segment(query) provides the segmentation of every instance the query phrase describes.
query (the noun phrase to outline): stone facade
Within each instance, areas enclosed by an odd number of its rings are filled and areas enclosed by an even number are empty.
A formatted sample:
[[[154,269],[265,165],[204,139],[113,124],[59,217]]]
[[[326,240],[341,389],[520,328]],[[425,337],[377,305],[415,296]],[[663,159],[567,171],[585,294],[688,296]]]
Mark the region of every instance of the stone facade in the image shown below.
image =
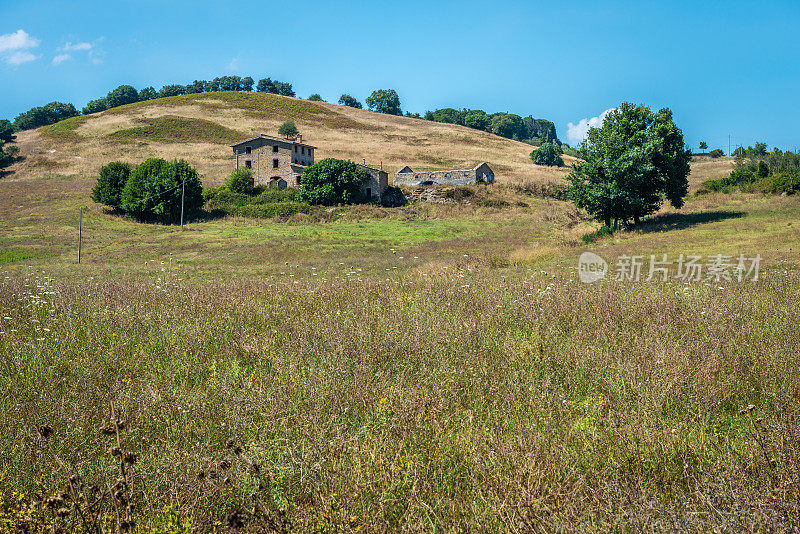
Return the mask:
[[[290,187],[296,187],[300,185],[300,176],[304,168],[314,163],[314,154],[316,147],[303,143],[301,138],[297,140],[272,137],[263,134],[231,145],[234,153],[236,169],[242,166],[252,168],[255,185],[269,185],[281,188]]]
[[[384,191],[388,185],[388,173],[382,170],[369,167],[361,164],[356,164],[360,167],[366,170],[370,176],[369,180],[362,185],[362,193],[367,197],[380,199]]]
[[[493,172],[487,163],[481,163],[473,169],[415,172],[410,167],[406,166],[394,175],[394,186],[452,185],[465,185],[474,184],[479,182],[492,183],[495,177]]]

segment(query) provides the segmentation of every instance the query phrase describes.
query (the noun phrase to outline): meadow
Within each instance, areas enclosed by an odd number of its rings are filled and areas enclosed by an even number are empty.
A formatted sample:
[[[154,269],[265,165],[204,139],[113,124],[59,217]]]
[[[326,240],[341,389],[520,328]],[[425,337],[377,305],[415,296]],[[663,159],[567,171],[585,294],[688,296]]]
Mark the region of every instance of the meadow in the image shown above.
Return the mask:
[[[146,123],[114,114],[53,128],[62,137],[54,153],[34,154],[35,131],[22,144],[29,157],[0,183],[0,532],[378,532],[399,531],[492,532],[569,531],[795,531],[800,528],[800,334],[799,205],[796,198],[739,193],[691,196],[682,210],[665,209],[643,224],[584,245],[580,236],[598,227],[568,203],[529,194],[545,177],[523,169],[492,186],[475,186],[459,201],[387,209],[371,205],[324,209],[286,219],[258,220],[236,217],[190,222],[186,228],[134,222],[91,205],[87,195],[97,164],[135,136],[193,131],[175,124],[176,110],[167,106],[161,119]],[[579,281],[577,256],[588,249],[613,262],[622,255],[736,255],[763,256],[758,280]],[[731,160],[693,162],[692,185],[725,173]],[[75,141],[102,121],[122,121],[101,135],[125,130],[116,141]],[[84,208],[81,264],[77,263],[78,207]],[[163,139],[148,146],[159,155],[179,144]],[[206,115],[232,132],[242,127]],[[216,144],[230,133],[210,128]],[[67,147],[84,159],[62,156]]]

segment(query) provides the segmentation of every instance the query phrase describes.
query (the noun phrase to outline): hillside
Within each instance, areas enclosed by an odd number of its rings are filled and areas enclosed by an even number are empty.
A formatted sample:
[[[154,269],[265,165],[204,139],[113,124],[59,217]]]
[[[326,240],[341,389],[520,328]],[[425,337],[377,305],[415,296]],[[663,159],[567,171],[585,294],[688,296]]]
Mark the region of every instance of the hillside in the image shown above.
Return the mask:
[[[34,131],[22,132],[18,137],[20,152],[27,159],[12,169],[20,175],[56,174],[77,177],[80,182],[91,178],[106,161],[118,159],[134,162],[149,157],[184,158],[199,169],[207,186],[219,184],[231,168],[229,143],[261,133],[274,135],[282,121],[294,119],[306,142],[317,145],[317,158],[334,157],[383,165],[391,173],[406,165],[419,170],[469,168],[485,160],[493,167],[500,183],[525,181],[548,182],[565,175],[566,170],[533,165],[529,158],[532,146],[461,126],[388,115],[342,106],[262,93],[218,92],[165,98],[131,104],[88,116],[80,116]]]

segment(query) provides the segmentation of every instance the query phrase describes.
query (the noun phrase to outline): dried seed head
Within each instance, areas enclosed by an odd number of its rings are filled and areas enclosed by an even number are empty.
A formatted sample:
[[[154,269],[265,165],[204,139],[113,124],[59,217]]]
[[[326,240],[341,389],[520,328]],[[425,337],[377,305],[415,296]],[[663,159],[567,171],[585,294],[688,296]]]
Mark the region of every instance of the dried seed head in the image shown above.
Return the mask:
[[[229,469],[231,466],[230,462],[226,460],[222,460],[219,465],[220,470],[224,470],[222,471]]]
[[[100,427],[100,433],[104,435],[112,435],[116,433],[115,428],[112,426],[105,425]]]
[[[121,454],[121,450],[119,447],[115,446],[113,447],[112,447],[107,451],[113,456],[120,456]]]
[[[56,516],[63,518],[67,517],[69,515],[70,511],[68,508],[64,507],[60,508],[56,511]]]
[[[45,439],[47,439],[53,432],[53,428],[49,425],[45,424],[38,427],[38,432],[41,437]]]
[[[231,449],[235,446],[235,443],[233,439],[228,439],[225,444],[226,448]]]
[[[119,525],[121,531],[127,531],[133,528],[133,522],[131,521],[122,520]]]
[[[235,529],[239,529],[244,528],[247,517],[244,510],[238,509],[240,510],[234,510],[229,513],[226,518],[227,525],[231,528]]]
[[[198,480],[203,480],[206,478],[206,474],[204,470],[201,469],[198,473],[197,476]]]
[[[126,424],[127,423],[123,420],[117,420],[116,422],[116,426],[119,430],[123,430],[125,428]]]
[[[125,501],[125,495],[123,491],[124,490],[119,489],[115,491],[114,496],[116,500],[122,503],[126,502]]]
[[[127,452],[124,456],[124,461],[129,464],[133,464],[135,463],[137,459],[137,455],[135,453],[131,452]]]

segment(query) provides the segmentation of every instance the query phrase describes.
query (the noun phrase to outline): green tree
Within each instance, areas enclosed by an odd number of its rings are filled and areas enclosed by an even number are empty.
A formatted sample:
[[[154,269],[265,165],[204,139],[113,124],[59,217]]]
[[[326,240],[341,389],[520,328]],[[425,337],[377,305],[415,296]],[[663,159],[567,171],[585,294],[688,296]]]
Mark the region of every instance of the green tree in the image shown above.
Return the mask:
[[[9,120],[3,119],[0,122],[0,148],[6,143],[10,143],[14,141],[16,136],[14,135],[15,130],[13,124]]]
[[[323,98],[317,93],[313,93],[315,94],[310,95],[307,100],[312,101],[318,101],[325,102]]]
[[[131,173],[131,166],[126,163],[115,161],[107,164],[101,168],[99,176],[95,185],[92,190],[91,197],[94,201],[108,206],[115,207],[120,206],[122,191],[126,184]]]
[[[206,92],[206,82],[202,80],[196,80],[191,83],[185,86],[186,94],[197,94]],[[141,94],[144,90],[140,93],[140,97],[143,101],[144,99]]]
[[[252,77],[248,76],[240,80],[239,90],[249,92],[253,91],[254,81]]]
[[[708,145],[705,141],[701,141],[699,144],[699,149],[700,147],[704,154],[706,149],[707,151]]]
[[[133,87],[129,85],[121,85],[106,95],[106,102],[109,108],[112,108],[140,101],[139,100],[139,95],[137,90]]]
[[[301,175],[301,185],[300,200],[313,204],[331,205],[341,203],[351,203],[362,200],[361,188],[364,182],[370,178],[367,171],[353,162],[331,158],[326,158],[306,168]]]
[[[287,120],[279,127],[278,131],[279,135],[286,137],[287,139],[297,137],[300,133],[295,124],[293,120]]]
[[[519,115],[506,113],[495,113],[490,116],[489,131],[499,136],[511,139],[520,139],[525,137],[524,123]]]
[[[186,90],[185,86],[181,85],[167,85],[162,87],[158,94],[158,97],[161,98],[174,96],[178,96],[186,94]]]
[[[459,110],[452,108],[444,108],[425,113],[425,119],[437,122],[453,124],[464,125],[466,110]]]
[[[392,89],[375,90],[366,100],[366,103],[369,109],[382,113],[394,115],[402,115],[400,99],[396,91]]]
[[[464,125],[471,128],[479,130],[486,130],[489,124],[489,116],[482,110],[468,110],[464,117]]]
[[[156,220],[166,223],[175,223],[180,221],[182,186],[185,181],[185,196],[184,203],[185,217],[189,218],[200,212],[203,203],[202,187],[196,171],[186,162],[182,160],[171,162],[157,158],[149,158],[132,170],[121,195],[121,205],[125,212],[141,220]]]
[[[15,117],[14,126],[16,130],[27,130],[54,123],[78,115],[76,108],[71,103],[56,102],[52,102],[44,106],[33,108]]]
[[[89,101],[82,111],[82,114],[85,115],[96,113],[107,110],[108,109],[108,105],[105,98],[98,99]]]
[[[562,157],[561,159],[562,150],[556,143],[546,142],[540,145],[539,148],[531,152],[530,156],[533,162],[538,165],[555,166],[563,166],[564,164]]]
[[[354,97],[348,94],[341,94],[338,104],[359,109],[362,109],[362,103],[360,102]]]
[[[240,194],[251,194],[254,187],[254,179],[251,168],[241,167],[234,170],[225,182],[225,186],[232,192]]]
[[[142,89],[139,93],[139,101],[145,101],[155,99],[158,95],[154,88],[151,86]]]
[[[568,197],[578,206],[608,226],[613,222],[633,220],[636,224],[642,216],[655,212],[666,199],[676,208],[681,208],[688,191],[688,176],[691,151],[685,148],[682,131],[673,122],[672,112],[665,108],[654,114],[649,108],[625,102],[607,116],[600,128],[591,128],[579,152],[583,161],[575,164],[569,176]]]

